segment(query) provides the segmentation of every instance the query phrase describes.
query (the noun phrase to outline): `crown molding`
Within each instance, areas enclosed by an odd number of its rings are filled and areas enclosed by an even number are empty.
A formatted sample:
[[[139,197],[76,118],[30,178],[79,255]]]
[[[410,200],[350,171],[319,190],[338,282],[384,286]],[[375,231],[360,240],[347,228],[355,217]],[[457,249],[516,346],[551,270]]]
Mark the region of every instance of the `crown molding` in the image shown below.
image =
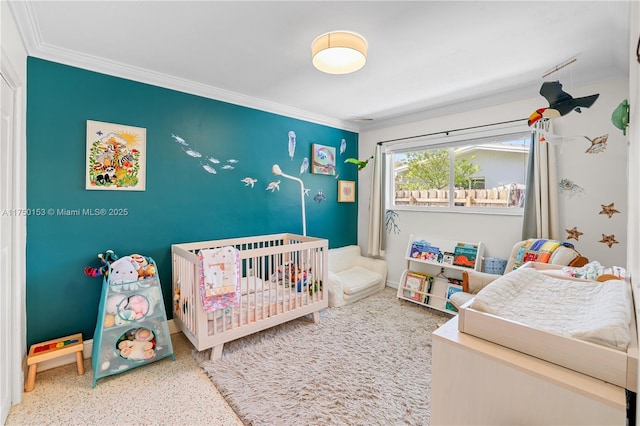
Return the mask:
[[[36,16],[30,1],[10,1],[10,6],[15,18],[29,57],[30,56],[113,76],[208,98],[301,120],[354,132],[358,132],[360,127],[356,124],[335,118],[314,113],[289,106],[211,86],[147,69],[126,64],[50,45],[43,42]]]

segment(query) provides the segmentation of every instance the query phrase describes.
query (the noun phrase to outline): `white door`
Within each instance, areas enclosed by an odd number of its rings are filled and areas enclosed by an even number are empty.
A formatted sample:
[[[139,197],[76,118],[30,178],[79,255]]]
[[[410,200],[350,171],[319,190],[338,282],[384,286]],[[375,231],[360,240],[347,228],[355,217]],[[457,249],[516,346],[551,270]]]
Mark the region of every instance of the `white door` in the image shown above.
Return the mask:
[[[12,376],[11,365],[11,332],[13,319],[11,303],[13,299],[12,282],[11,278],[13,265],[11,248],[13,244],[12,235],[13,219],[15,212],[11,212],[13,193],[13,170],[12,161],[13,157],[14,107],[14,91],[0,74],[0,91],[1,103],[0,126],[0,425],[5,423],[11,403]]]

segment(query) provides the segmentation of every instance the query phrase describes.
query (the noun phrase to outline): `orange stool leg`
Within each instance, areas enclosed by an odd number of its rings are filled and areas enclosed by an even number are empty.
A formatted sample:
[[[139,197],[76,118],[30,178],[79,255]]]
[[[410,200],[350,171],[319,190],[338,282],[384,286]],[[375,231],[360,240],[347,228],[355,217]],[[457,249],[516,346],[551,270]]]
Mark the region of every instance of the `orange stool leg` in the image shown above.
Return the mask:
[[[27,381],[25,387],[25,392],[30,392],[34,389],[35,385],[35,381],[37,369],[37,364],[33,364],[29,366]]]
[[[83,354],[83,352],[82,351],[78,351],[77,353],[76,351],[76,358],[78,375],[83,375],[84,373]]]

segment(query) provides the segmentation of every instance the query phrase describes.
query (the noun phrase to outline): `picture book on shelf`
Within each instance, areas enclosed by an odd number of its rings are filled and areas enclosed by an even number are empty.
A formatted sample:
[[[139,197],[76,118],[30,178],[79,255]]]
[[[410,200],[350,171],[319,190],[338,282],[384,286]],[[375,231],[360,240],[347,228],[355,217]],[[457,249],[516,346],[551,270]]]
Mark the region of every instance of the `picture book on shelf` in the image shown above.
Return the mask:
[[[449,299],[454,293],[463,291],[462,290],[462,286],[461,285],[453,284],[449,284],[447,288],[446,299]],[[446,309],[451,311],[453,312],[457,312],[458,310],[449,302],[447,302],[445,306]],[[458,281],[460,280],[456,280],[454,281]]]
[[[475,266],[478,248],[476,246],[465,244],[458,244],[454,249],[454,256],[453,265],[466,267],[470,268],[474,268]]]
[[[432,288],[434,281],[434,276],[430,275],[426,275],[426,280],[424,284],[424,299],[421,301],[425,304],[428,304],[429,300],[429,294],[432,290]]]
[[[423,294],[425,290],[425,284],[427,277],[425,274],[423,274],[411,271],[408,271],[405,278],[403,285],[403,295],[405,298],[420,302],[423,300]]]

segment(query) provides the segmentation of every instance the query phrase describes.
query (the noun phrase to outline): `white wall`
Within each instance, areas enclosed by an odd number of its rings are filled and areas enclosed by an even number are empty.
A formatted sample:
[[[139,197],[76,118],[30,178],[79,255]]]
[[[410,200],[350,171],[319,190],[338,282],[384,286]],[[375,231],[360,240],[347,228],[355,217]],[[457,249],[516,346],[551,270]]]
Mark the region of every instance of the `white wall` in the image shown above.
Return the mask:
[[[564,89],[575,97],[600,93],[600,97],[593,106],[579,114],[573,112],[566,116],[554,120],[555,134],[574,135],[585,135],[591,138],[609,133],[607,150],[599,154],[586,154],[585,150],[591,145],[585,138],[567,140],[562,144],[555,145],[558,153],[558,179],[569,178],[584,188],[583,194],[571,196],[561,192],[559,203],[560,228],[566,237],[565,230],[576,226],[583,234],[579,241],[570,240],[583,255],[604,265],[626,266],[626,225],[628,214],[626,168],[628,151],[625,136],[611,124],[610,117],[614,109],[628,94],[628,80],[625,78],[597,83],[588,87],[573,87],[564,82]],[[415,212],[398,211],[400,234],[387,234],[386,259],[389,265],[389,284],[396,285],[405,266],[404,253],[410,234],[415,233],[434,239],[470,241],[483,241],[486,245],[485,257],[508,257],[514,243],[521,240],[522,217],[509,215],[477,215],[462,213]],[[546,99],[533,93],[531,98],[486,108],[385,128],[361,132],[359,138],[359,156],[364,159],[373,153],[377,142],[387,140],[492,123],[526,118],[533,110],[547,105]],[[368,245],[369,203],[371,188],[371,168],[364,168],[359,179],[359,198],[358,243],[365,253]],[[610,218],[599,214],[602,205],[613,203],[621,213]],[[619,243],[610,248],[599,242],[603,234],[613,234]]]
[[[628,249],[627,268],[630,274],[634,289],[636,313],[640,313],[640,264],[639,260],[640,252],[640,224],[638,220],[640,213],[640,195],[639,191],[640,183],[640,75],[640,64],[636,58],[635,51],[640,35],[640,2],[632,2],[630,17],[630,91],[630,124],[628,134],[629,141],[628,192],[628,208],[629,208],[627,237],[629,242]],[[640,410],[637,417],[640,423]]]
[[[628,244],[627,271],[630,275],[634,291],[636,318],[640,312],[640,266],[639,258],[640,254],[640,225],[638,219],[640,212],[640,195],[638,190],[640,182],[640,62],[636,57],[634,48],[640,41],[640,2],[632,2],[630,8],[630,59],[629,82],[630,122],[628,134],[629,144],[628,177],[628,208],[629,208],[627,237],[629,242]],[[640,411],[636,410],[635,424],[640,424]]]

